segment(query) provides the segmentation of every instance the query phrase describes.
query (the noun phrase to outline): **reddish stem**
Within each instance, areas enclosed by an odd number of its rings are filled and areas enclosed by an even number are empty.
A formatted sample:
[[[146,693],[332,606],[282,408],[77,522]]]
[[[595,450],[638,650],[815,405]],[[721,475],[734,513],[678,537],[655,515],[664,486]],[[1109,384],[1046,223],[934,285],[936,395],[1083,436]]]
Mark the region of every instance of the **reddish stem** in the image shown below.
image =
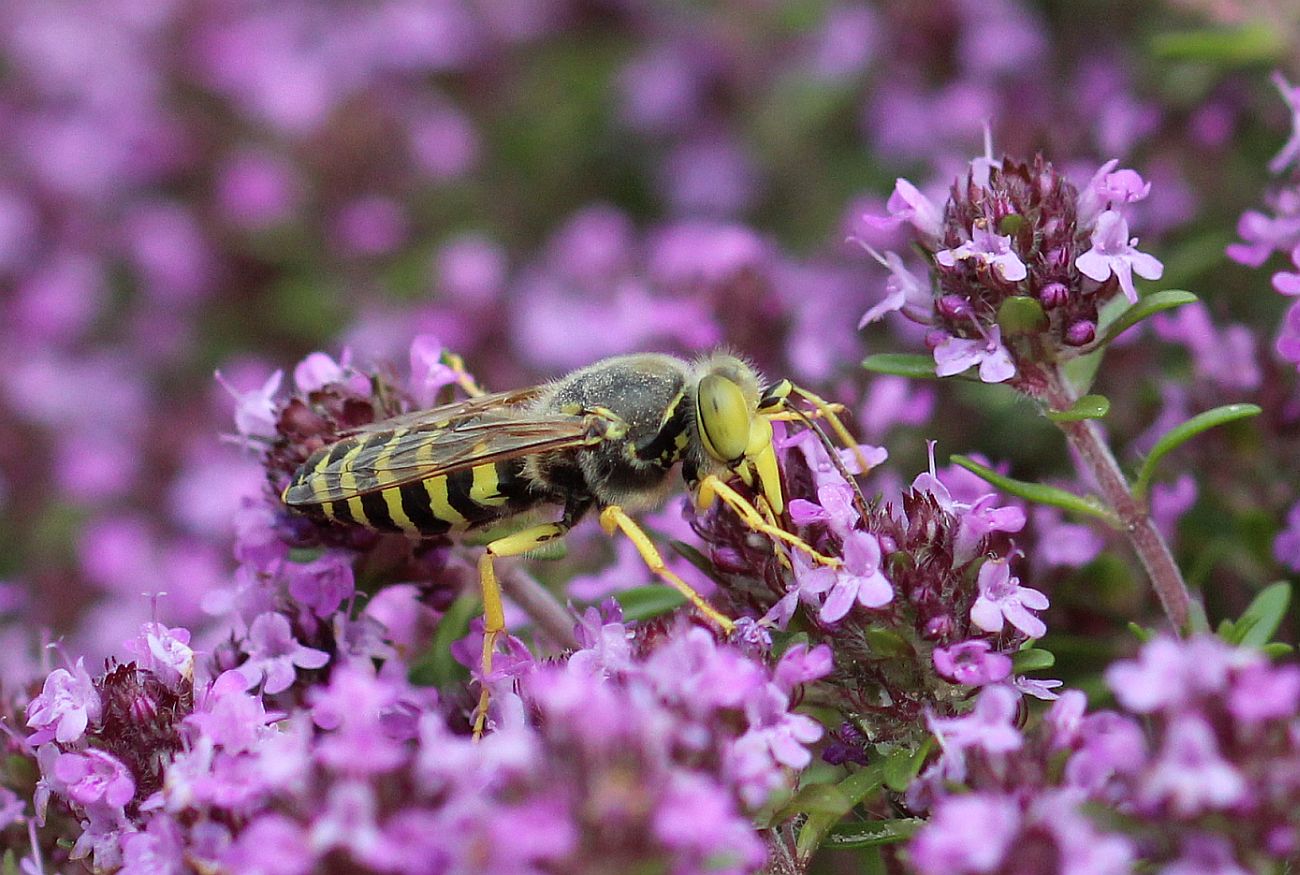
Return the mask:
[[[1127,481],[1096,423],[1091,420],[1057,422],[1074,449],[1079,463],[1090,473],[1097,484],[1102,498],[1119,519],[1122,531],[1137,554],[1149,577],[1166,615],[1179,633],[1188,631],[1192,600],[1182,575],[1163,537],[1155,525],[1145,504],[1134,497]],[[1041,397],[1052,410],[1068,410],[1078,398],[1058,370],[1048,369]]]

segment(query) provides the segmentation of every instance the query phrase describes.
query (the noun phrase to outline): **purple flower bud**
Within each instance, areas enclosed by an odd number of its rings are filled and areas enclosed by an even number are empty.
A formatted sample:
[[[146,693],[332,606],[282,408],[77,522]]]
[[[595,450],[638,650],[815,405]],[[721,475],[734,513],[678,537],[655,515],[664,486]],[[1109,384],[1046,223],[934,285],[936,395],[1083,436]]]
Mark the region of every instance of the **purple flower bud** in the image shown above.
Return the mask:
[[[941,614],[930,618],[924,623],[922,634],[928,640],[941,640],[948,636],[953,631],[953,618],[947,614]]]
[[[973,312],[968,300],[956,294],[946,294],[939,299],[938,306],[939,312],[948,319],[957,320],[969,317]]]
[[[1069,289],[1061,282],[1052,282],[1045,285],[1039,292],[1039,300],[1045,308],[1052,309],[1064,305],[1069,299]]]
[[[1083,346],[1092,342],[1096,335],[1096,325],[1090,320],[1078,320],[1066,328],[1064,339],[1065,343],[1072,346]]]

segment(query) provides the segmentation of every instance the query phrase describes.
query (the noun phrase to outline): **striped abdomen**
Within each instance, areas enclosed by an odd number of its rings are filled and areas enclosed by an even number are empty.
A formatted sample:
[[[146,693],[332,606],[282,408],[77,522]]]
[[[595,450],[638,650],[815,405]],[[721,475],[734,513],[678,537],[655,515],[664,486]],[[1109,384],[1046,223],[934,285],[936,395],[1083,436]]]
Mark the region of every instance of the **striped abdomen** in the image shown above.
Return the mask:
[[[501,519],[535,506],[545,498],[532,490],[523,476],[523,459],[490,462],[400,485],[384,486],[396,478],[383,469],[384,449],[393,436],[381,434],[361,438],[349,438],[318,451],[297,471],[288,489],[313,498],[290,502],[295,510],[332,521],[418,537],[462,531]],[[350,468],[360,458],[368,460],[376,473],[361,478],[371,482],[358,484],[358,475]],[[328,497],[340,493],[349,497]]]

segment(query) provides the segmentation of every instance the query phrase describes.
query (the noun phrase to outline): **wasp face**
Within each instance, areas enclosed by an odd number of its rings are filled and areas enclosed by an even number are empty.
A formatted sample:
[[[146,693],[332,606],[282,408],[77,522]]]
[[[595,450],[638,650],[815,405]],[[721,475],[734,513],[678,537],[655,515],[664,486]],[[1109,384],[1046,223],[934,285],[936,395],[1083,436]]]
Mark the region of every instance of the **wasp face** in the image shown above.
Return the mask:
[[[746,363],[731,356],[719,355],[703,363],[707,372],[697,382],[695,394],[696,429],[703,447],[710,458],[741,478],[748,485],[760,489],[774,513],[779,514],[783,511],[783,499],[777,462],[773,446],[771,421],[760,411],[761,400],[758,377]]]

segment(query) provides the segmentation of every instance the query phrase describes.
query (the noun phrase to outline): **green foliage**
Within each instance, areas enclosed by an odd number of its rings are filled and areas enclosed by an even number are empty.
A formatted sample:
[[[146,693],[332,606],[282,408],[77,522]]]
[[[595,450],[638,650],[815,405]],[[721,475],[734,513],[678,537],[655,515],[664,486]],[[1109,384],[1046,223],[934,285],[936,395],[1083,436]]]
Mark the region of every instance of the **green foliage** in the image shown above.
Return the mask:
[[[862,367],[870,372],[887,375],[901,376],[916,379],[938,379],[933,358],[927,355],[894,353],[873,354],[862,361]]]
[[[1283,64],[1287,53],[1287,45],[1284,31],[1260,21],[1234,28],[1207,28],[1165,32],[1154,37],[1151,42],[1151,53],[1157,60],[1198,62],[1226,68]]]
[[[820,846],[835,825],[858,803],[881,788],[884,778],[884,767],[880,762],[859,769],[832,787],[827,784],[827,791],[818,791],[815,796],[815,803],[811,800],[807,804],[815,804],[815,810],[805,807],[793,808],[790,813],[807,813],[807,817],[800,829],[796,844],[796,851],[800,857],[806,858]]]
[[[1143,297],[1135,304],[1120,313],[1113,321],[1106,325],[1102,338],[1094,343],[1095,347],[1104,347],[1130,328],[1157,313],[1198,301],[1196,294],[1182,290],[1163,290]]]
[[[1196,415],[1165,433],[1157,442],[1143,463],[1132,489],[1134,496],[1140,500],[1146,495],[1156,467],[1163,457],[1192,438],[1209,429],[1241,419],[1256,416],[1261,412],[1261,408],[1253,404],[1240,403],[1221,406]]]
[[[1027,647],[1015,653],[1012,660],[1014,674],[1022,674],[1049,669],[1055,665],[1055,655],[1050,651],[1044,649],[1032,647]]]
[[[1118,526],[1118,522],[1114,515],[1095,498],[1079,496],[1065,490],[1043,484],[1028,482],[1007,477],[963,455],[951,455],[950,461],[976,474],[994,486],[1009,494],[1037,503],[1054,506],[1070,512],[1103,520],[1112,526]]]
[[[451,644],[468,634],[470,622],[480,611],[480,603],[477,597],[465,595],[457,599],[439,622],[429,649],[420,657],[412,663],[407,677],[412,684],[420,686],[444,686],[453,682],[462,681],[469,676],[467,670],[457,662],[451,654]]]
[[[839,825],[832,830],[823,843],[823,847],[830,849],[844,849],[874,847],[898,843],[908,840],[927,822],[920,818],[900,818],[888,820],[870,821]]]
[[[678,609],[687,603],[685,596],[669,586],[661,584],[653,584],[622,591],[613,595],[622,608],[624,619],[628,621],[642,621],[666,614]]]
[[[1108,413],[1110,406],[1109,399],[1102,395],[1094,394],[1081,396],[1070,408],[1063,410],[1050,410],[1046,412],[1047,418],[1055,422],[1070,422],[1102,418]]]
[[[1236,621],[1224,619],[1217,628],[1217,634],[1230,644],[1256,648],[1261,648],[1268,644],[1285,617],[1291,601],[1291,586],[1289,582],[1281,581],[1272,584],[1258,593]]]
[[[1027,296],[1014,296],[1006,299],[999,308],[996,321],[1008,335],[1029,335],[1041,332],[1049,326],[1049,319],[1041,303],[1035,299]]]

